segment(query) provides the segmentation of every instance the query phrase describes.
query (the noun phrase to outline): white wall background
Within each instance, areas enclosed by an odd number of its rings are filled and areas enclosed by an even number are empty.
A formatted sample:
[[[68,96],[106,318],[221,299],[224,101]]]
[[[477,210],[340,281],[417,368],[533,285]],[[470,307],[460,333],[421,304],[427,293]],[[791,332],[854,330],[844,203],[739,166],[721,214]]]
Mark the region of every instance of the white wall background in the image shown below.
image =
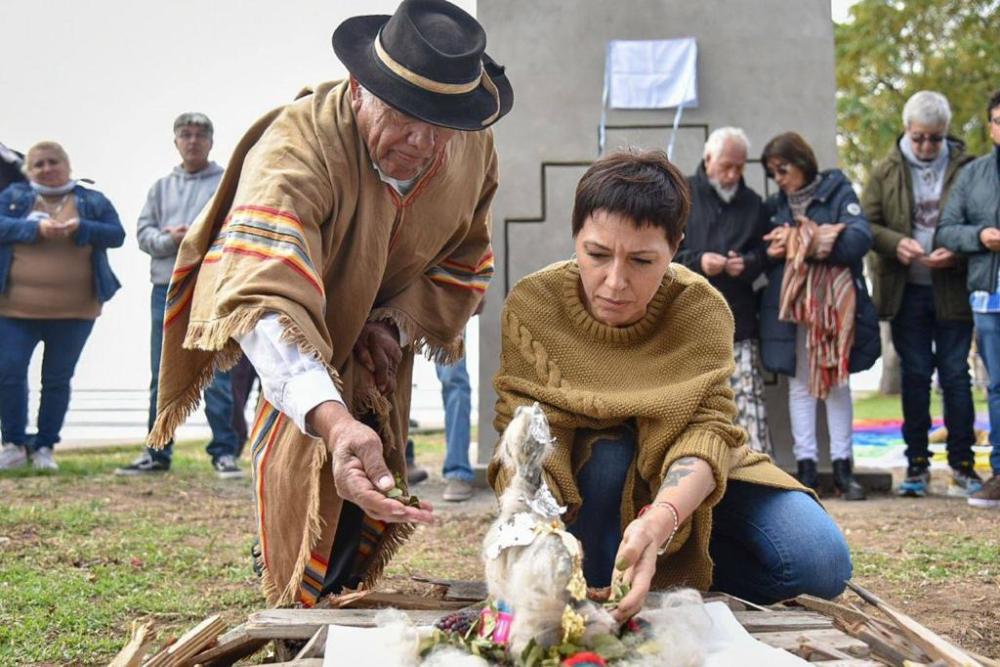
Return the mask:
[[[75,388],[142,390],[148,382],[148,258],[135,245],[135,222],[150,184],[180,161],[172,144],[172,121],[181,111],[205,111],[216,125],[213,159],[224,165],[244,129],[266,110],[290,100],[303,85],[343,77],[346,73],[331,49],[330,37],[336,25],[351,15],[393,12],[398,0],[289,0],[281,3],[265,0],[106,0],[97,4],[68,0],[49,0],[45,2],[3,2],[4,29],[0,49],[0,141],[22,151],[41,139],[59,140],[69,152],[75,177],[91,178],[114,203],[130,236],[122,249],[110,252],[111,262],[124,287],[105,308],[78,366]],[[435,408],[437,386],[432,367],[424,362],[417,370],[417,407]],[[470,374],[475,385],[478,343],[475,326],[470,327]],[[842,21],[852,0],[832,0],[833,19]],[[457,0],[456,4],[474,13],[476,0]],[[32,386],[38,388],[37,358],[32,372]]]
[[[208,114],[215,124],[214,160],[224,165],[245,128],[270,108],[291,100],[303,86],[346,76],[330,45],[331,32],[350,15],[392,13],[399,0],[292,0],[281,2],[262,0],[172,0],[166,1],[108,0],[98,3],[49,0],[42,2],[3,2],[3,33],[0,50],[0,141],[23,152],[38,140],[53,139],[63,144],[70,155],[74,176],[92,179],[114,204],[129,235],[123,248],[110,252],[110,260],[124,287],[106,307],[81,358],[74,384],[78,397],[93,389],[143,390],[149,382],[149,305],[148,257],[135,245],[135,223],[150,185],[180,161],[172,142],[172,121],[182,111],[197,110]],[[415,373],[423,421],[435,418],[440,402],[434,368],[425,361]],[[478,341],[470,326],[470,374],[476,378]],[[31,375],[31,388],[38,390],[38,354]],[[475,0],[459,0],[455,3],[474,13]],[[65,435],[72,440],[73,412]]]

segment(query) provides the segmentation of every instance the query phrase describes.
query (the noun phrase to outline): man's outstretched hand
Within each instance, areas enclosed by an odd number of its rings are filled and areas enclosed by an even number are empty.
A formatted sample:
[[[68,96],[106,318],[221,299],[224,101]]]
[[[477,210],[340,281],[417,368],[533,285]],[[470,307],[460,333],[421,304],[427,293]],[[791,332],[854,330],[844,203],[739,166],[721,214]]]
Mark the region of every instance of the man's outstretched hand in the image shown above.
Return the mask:
[[[419,507],[409,507],[384,495],[395,486],[393,477],[382,456],[382,441],[375,431],[353,418],[343,404],[335,401],[327,401],[314,408],[307,418],[313,433],[321,434],[331,454],[335,486],[340,497],[357,505],[369,516],[382,521],[392,523],[407,523],[412,522],[429,524],[433,522],[433,508],[429,503],[421,502]]]

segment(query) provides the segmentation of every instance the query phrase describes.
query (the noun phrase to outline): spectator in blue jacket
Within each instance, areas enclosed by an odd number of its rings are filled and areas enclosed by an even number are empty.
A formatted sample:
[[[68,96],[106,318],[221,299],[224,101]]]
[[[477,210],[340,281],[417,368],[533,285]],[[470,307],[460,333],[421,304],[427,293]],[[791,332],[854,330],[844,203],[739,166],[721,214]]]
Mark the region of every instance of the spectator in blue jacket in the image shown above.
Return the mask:
[[[835,486],[846,500],[864,500],[865,492],[853,475],[852,407],[848,374],[869,368],[880,355],[878,319],[864,283],[862,261],[872,244],[872,235],[850,181],[837,169],[819,172],[814,152],[800,135],[790,132],[776,136],[765,147],[760,161],[781,190],[767,202],[773,211],[767,254],[780,262],[772,267],[762,303],[761,322],[762,360],[766,369],[789,376],[789,409],[799,481],[808,486],[816,488],[818,451],[816,429],[817,400],[825,400]]]
[[[71,178],[69,158],[61,145],[47,140],[30,148],[24,162],[28,183],[14,183],[0,193],[0,382],[0,428],[3,445],[0,454],[0,471],[32,464],[37,470],[57,470],[52,448],[58,443],[70,397],[70,382],[83,349],[104,303],[121,287],[110,267],[105,250],[121,246],[126,236],[113,205],[100,192],[82,187]],[[27,435],[28,399],[27,371],[31,357],[38,343],[44,343],[41,396],[36,435]]]
[[[992,448],[990,459],[993,476],[976,492],[971,494],[968,501],[971,506],[1000,509],[1000,276],[1000,166],[1000,90],[991,96],[987,106],[987,119],[994,150],[972,162],[961,171],[943,211],[935,238],[938,245],[966,256],[968,260],[967,284],[976,332],[978,349],[989,375],[988,402],[991,429],[989,438]]]

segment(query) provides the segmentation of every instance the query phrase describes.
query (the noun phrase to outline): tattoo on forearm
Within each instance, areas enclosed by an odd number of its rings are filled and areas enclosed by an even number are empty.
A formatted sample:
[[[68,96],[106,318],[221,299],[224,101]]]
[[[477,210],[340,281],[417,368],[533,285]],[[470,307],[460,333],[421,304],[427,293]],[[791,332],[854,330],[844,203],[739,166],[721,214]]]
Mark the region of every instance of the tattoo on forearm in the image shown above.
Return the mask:
[[[669,469],[660,487],[659,491],[663,491],[664,489],[679,486],[681,479],[696,472],[693,468],[698,460],[698,457],[684,457],[674,462]]]

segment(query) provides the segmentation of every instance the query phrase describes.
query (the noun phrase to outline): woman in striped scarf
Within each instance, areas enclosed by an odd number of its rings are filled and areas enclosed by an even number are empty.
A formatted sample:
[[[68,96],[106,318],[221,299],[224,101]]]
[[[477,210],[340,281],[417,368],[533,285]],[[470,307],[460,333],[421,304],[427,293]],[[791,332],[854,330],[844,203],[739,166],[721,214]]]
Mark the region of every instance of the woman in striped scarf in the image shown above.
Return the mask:
[[[852,407],[848,375],[871,366],[880,354],[877,318],[864,282],[861,260],[872,245],[872,236],[850,182],[839,169],[819,172],[814,152],[800,135],[790,132],[776,136],[765,146],[761,159],[769,176],[774,179],[781,191],[768,202],[773,207],[772,229],[766,236],[769,257],[779,262],[771,271],[763,302],[761,323],[763,363],[769,369],[789,376],[789,409],[799,481],[813,488],[817,487],[817,457],[816,410],[818,398],[825,402],[835,485],[847,500],[863,500],[866,493],[852,475]]]

